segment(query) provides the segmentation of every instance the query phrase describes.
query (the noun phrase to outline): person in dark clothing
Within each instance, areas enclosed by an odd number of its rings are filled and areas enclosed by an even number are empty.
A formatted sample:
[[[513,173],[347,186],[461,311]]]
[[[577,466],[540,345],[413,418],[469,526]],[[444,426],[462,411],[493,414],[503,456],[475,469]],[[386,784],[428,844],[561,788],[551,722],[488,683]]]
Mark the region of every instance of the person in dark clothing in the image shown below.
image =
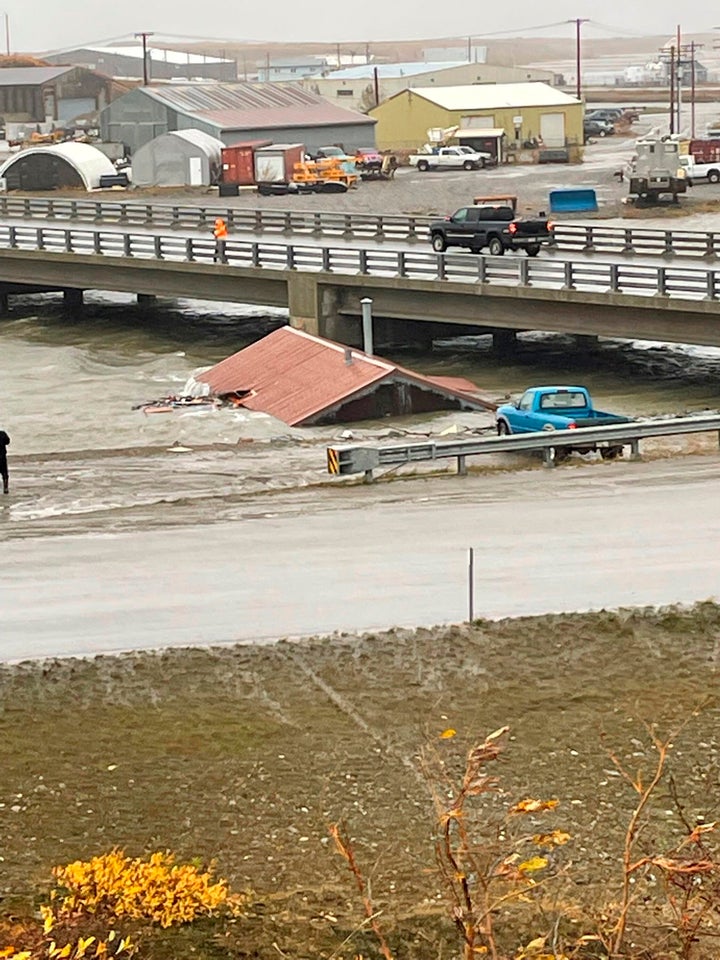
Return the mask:
[[[3,494],[9,494],[9,477],[7,459],[7,447],[10,443],[10,439],[8,435],[5,431],[0,430],[0,476],[3,482]]]

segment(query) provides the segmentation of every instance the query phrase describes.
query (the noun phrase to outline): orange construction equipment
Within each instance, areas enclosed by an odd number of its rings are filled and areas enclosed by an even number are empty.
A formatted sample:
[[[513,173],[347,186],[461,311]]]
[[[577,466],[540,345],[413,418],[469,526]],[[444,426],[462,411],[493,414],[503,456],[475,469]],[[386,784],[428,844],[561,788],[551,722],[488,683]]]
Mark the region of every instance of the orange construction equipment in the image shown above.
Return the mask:
[[[358,180],[357,174],[348,172],[343,166],[343,161],[335,156],[314,161],[305,161],[294,164],[292,182],[321,187],[327,183],[342,184],[347,188],[356,184]]]

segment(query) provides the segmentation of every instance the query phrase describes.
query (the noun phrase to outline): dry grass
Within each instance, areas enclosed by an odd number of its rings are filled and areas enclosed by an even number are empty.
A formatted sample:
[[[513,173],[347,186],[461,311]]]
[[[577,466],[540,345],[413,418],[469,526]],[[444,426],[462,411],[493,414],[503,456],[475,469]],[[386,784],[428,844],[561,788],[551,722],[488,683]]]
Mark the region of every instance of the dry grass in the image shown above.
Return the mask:
[[[514,736],[503,763],[502,782],[514,797],[539,795],[560,797],[563,828],[572,833],[573,880],[582,899],[604,897],[621,855],[624,830],[634,800],[611,770],[600,742],[601,728],[622,759],[637,766],[652,759],[642,741],[644,720],[660,720],[669,725],[685,717],[714,686],[720,664],[720,608],[707,603],[694,609],[556,616],[361,637],[342,636],[274,646],[182,651],[28,664],[0,669],[0,910],[30,910],[49,883],[50,866],[122,846],[130,856],[167,847],[185,860],[217,858],[218,871],[237,889],[255,890],[251,913],[221,929],[211,922],[160,937],[146,955],[154,960],[179,955],[277,957],[279,951],[297,957],[330,955],[362,921],[362,912],[328,834],[328,823],[345,820],[393,951],[409,958],[450,956],[455,948],[434,866],[432,805],[415,763],[421,744],[451,725],[461,751],[500,723],[509,722]],[[717,798],[708,789],[720,758],[717,703],[710,703],[671,754],[669,766],[687,804],[685,813],[713,818]],[[683,824],[662,809],[653,820],[653,839],[676,841]],[[361,928],[343,955],[372,951],[372,935]]]

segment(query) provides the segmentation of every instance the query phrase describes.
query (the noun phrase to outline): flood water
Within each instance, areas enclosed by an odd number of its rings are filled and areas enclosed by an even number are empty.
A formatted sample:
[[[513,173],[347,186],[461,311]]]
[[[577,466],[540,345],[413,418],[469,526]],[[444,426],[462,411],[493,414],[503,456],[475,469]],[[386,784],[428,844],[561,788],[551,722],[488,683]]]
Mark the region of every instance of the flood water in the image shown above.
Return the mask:
[[[292,428],[266,415],[230,409],[189,411],[147,415],[132,406],[182,390],[192,372],[215,363],[285,321],[283,314],[235,304],[209,304],[192,301],[137,306],[128,296],[89,294],[81,315],[67,313],[57,297],[13,298],[10,316],[0,320],[0,427],[10,434],[11,495],[0,499],[0,540],[60,533],[110,533],[159,525],[200,523],[234,517],[256,518],[273,512],[273,491],[326,482],[325,445],[351,430],[353,438],[381,439],[396,433],[421,436],[456,428],[461,431],[492,429],[490,413],[448,413],[321,428]],[[720,408],[720,349],[602,340],[594,353],[583,352],[570,336],[522,335],[512,362],[494,358],[488,336],[437,342],[432,352],[420,354],[396,348],[384,354],[422,372],[469,377],[493,398],[504,398],[534,383],[581,382],[589,386],[599,407],[631,415],[661,415]]]

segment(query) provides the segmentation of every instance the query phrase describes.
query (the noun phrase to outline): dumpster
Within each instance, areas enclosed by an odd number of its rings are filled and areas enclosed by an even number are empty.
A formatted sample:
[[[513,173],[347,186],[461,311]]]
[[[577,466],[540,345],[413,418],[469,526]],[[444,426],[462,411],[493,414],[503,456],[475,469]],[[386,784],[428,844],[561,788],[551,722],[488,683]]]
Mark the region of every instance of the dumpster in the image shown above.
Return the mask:
[[[581,212],[598,211],[598,206],[596,192],[594,188],[579,187],[581,188],[560,188],[549,191],[549,206],[551,212]]]

